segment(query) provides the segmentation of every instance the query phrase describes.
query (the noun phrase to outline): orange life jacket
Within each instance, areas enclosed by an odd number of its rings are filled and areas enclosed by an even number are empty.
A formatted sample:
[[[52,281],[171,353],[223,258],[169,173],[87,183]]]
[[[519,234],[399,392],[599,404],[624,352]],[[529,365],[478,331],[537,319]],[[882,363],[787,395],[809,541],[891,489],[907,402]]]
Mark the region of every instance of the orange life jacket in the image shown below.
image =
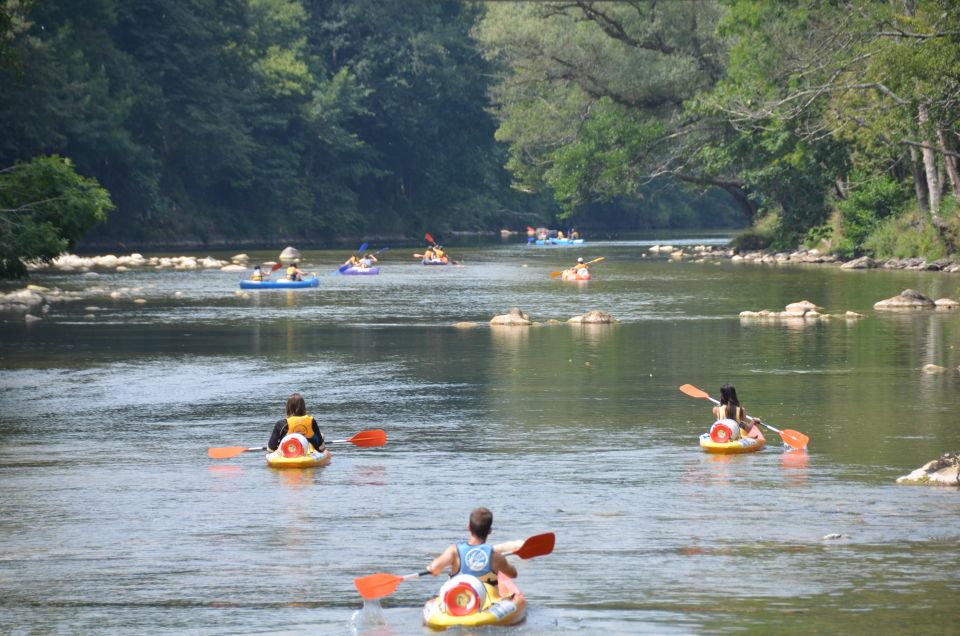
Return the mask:
[[[291,434],[298,433],[304,435],[307,439],[311,439],[314,435],[312,423],[313,418],[309,415],[302,416],[290,416],[286,418],[288,429],[287,434]]]

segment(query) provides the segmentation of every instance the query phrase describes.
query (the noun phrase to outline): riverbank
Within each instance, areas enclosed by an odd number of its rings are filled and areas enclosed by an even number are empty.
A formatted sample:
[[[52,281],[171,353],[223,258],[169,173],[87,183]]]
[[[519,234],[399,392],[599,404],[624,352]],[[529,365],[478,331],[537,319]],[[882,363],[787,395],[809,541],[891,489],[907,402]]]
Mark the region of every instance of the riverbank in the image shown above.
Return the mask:
[[[891,259],[876,259],[866,256],[846,261],[839,259],[834,255],[821,253],[818,249],[801,249],[790,252],[752,251],[741,254],[730,248],[705,245],[697,245],[687,249],[677,245],[654,245],[647,250],[654,254],[661,255],[665,254],[674,259],[688,259],[727,258],[734,262],[752,262],[764,264],[819,264],[838,265],[843,269],[877,269],[900,270],[940,271],[948,273],[960,273],[960,259],[938,259],[931,262],[921,258]]]

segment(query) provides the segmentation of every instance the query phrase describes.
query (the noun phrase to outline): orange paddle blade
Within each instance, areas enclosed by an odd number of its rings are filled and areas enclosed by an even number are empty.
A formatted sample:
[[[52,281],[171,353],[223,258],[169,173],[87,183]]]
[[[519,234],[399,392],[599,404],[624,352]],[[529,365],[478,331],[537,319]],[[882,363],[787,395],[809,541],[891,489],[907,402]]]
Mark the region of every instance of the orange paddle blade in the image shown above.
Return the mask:
[[[429,243],[434,244],[435,244],[435,242],[433,238],[429,233],[425,233],[425,238]]]
[[[224,447],[208,448],[208,457],[216,459],[223,459],[235,457],[247,451],[248,447],[235,446],[231,447]]]
[[[685,384],[681,386],[680,385],[679,390],[691,397],[699,398],[710,399],[710,395],[696,387],[689,384]]]
[[[805,449],[807,446],[809,441],[809,437],[797,431],[789,429],[782,429],[779,433],[783,441],[790,446],[797,449]]]
[[[354,579],[355,586],[360,595],[366,600],[371,600],[387,596],[393,593],[401,582],[405,581],[404,577],[385,573],[378,573]]]
[[[517,556],[522,559],[528,559],[549,554],[552,552],[555,544],[555,534],[551,532],[533,536],[527,539],[519,549],[515,550],[512,554]]]
[[[277,271],[278,270],[282,267],[282,263],[278,262],[279,263],[275,263],[271,268],[271,272]]]
[[[550,273],[550,277],[553,278],[554,278],[558,277],[562,275],[562,271],[555,271]]]
[[[382,446],[386,444],[386,434],[384,430],[380,429],[358,432],[357,434],[345,441],[347,441],[359,447],[367,447]]]

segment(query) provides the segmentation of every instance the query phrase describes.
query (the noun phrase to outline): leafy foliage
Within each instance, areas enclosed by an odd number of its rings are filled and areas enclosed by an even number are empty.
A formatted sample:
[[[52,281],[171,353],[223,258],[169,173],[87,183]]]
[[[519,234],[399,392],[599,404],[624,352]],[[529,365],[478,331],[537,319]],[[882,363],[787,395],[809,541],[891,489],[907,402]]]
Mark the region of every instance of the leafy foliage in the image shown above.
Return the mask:
[[[36,158],[28,163],[19,163],[0,172],[0,277],[18,277],[26,274],[25,262],[32,260],[50,261],[62,252],[75,247],[78,239],[94,224],[105,220],[113,206],[108,193],[93,180],[78,175],[69,160],[57,156]]]

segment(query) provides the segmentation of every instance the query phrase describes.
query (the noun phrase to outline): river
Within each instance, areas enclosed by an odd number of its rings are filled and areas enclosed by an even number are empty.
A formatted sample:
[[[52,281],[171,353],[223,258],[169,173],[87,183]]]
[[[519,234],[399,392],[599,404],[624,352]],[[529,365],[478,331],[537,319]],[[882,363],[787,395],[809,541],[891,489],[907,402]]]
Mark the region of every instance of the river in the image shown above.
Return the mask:
[[[910,287],[934,298],[960,294],[960,275],[912,271],[843,271],[834,266],[672,261],[646,252],[652,242],[622,241],[555,249],[508,244],[451,250],[463,267],[422,267],[405,247],[384,252],[380,277],[330,276],[347,253],[306,250],[303,268],[323,275],[318,290],[236,292],[240,275],[216,271],[135,271],[90,277],[44,270],[30,282],[64,289],[139,288],[134,294],[54,304],[38,323],[5,313],[0,351],[0,632],[12,634],[422,634],[419,609],[441,582],[427,577],[405,582],[377,608],[363,608],[352,579],[376,572],[416,573],[449,543],[463,537],[470,509],[483,504],[495,511],[493,543],[554,531],[558,540],[553,554],[519,563],[518,584],[529,600],[528,620],[504,634],[957,633],[960,548],[960,493],[957,489],[896,485],[895,479],[947,451],[960,450],[960,312],[883,314],[872,304]],[[290,392],[302,392],[328,439],[345,439],[363,429],[384,428],[389,442],[382,449],[335,444],[333,462],[323,469],[270,471],[259,452],[211,461],[208,446],[263,446]],[[696,440],[711,424],[710,405],[678,391],[687,382],[716,395],[723,382],[734,383],[747,411],[776,427],[796,429],[811,437],[808,452],[786,452],[772,432],[760,453],[728,457],[702,454]],[[740,310],[776,309],[804,298],[834,313],[857,311],[865,318],[804,324],[741,322]],[[602,308],[621,321],[613,326],[542,325],[529,328],[490,328],[488,320],[516,306],[543,323]],[[549,276],[580,257],[600,258],[588,283],[564,283]],[[947,368],[941,375],[921,372],[930,363]]]

